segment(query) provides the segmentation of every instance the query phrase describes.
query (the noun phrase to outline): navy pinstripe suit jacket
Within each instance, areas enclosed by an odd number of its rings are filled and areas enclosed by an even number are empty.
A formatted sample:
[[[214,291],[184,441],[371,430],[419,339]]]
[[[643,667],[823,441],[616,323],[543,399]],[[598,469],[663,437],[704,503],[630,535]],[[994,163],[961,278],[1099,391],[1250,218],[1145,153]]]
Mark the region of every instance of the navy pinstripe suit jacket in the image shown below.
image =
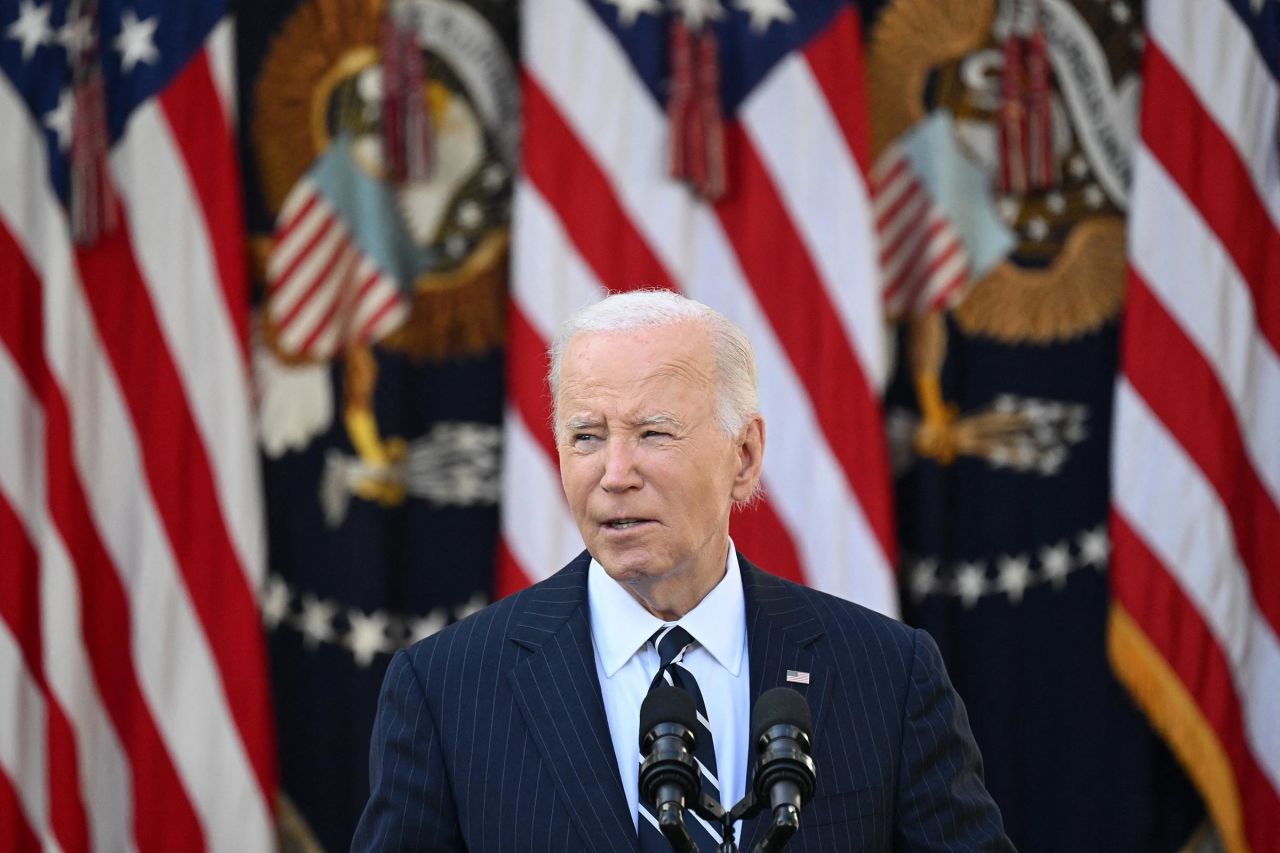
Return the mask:
[[[585,552],[560,572],[396,654],[385,677],[371,748],[371,796],[352,843],[355,851],[636,851],[637,837],[619,776],[593,659],[586,594],[588,556]],[[780,580],[740,558],[745,597],[752,702],[767,688],[783,685],[788,668],[812,673],[805,692],[814,718],[813,752],[818,774],[816,793],[801,814],[802,830],[790,841],[788,851],[1011,850],[997,808],[983,786],[981,760],[961,701],[949,682],[936,646],[927,634],[842,600]],[[750,851],[767,827],[763,815],[743,826],[741,850]]]

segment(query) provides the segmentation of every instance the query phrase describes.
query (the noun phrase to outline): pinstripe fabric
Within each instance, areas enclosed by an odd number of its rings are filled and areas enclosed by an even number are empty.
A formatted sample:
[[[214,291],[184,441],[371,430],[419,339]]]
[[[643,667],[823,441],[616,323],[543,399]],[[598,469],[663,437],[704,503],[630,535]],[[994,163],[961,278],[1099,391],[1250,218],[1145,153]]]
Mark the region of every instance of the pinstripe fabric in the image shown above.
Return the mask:
[[[352,850],[634,851],[638,842],[614,757],[593,660],[586,601],[587,553],[546,581],[524,590],[394,656],[384,684],[371,749],[371,798],[356,834]],[[752,697],[785,683],[788,668],[811,673],[810,685],[791,685],[806,695],[813,713],[817,792],[802,814],[802,827],[787,851],[924,850],[1010,850],[997,809],[981,783],[981,763],[962,704],[946,676],[936,646],[927,634],[845,601],[780,580],[755,568],[740,555],[746,607]],[[750,851],[768,825],[762,816],[744,826],[740,847]]]

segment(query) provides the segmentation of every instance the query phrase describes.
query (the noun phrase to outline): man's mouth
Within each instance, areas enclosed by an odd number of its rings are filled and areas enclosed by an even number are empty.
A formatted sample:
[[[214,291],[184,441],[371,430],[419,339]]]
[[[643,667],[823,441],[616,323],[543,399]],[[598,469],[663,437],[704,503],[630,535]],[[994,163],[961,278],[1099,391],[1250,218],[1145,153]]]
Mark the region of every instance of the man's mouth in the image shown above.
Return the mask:
[[[649,519],[635,518],[620,518],[606,521],[604,525],[609,528],[615,530],[623,530],[631,528],[649,521]]]

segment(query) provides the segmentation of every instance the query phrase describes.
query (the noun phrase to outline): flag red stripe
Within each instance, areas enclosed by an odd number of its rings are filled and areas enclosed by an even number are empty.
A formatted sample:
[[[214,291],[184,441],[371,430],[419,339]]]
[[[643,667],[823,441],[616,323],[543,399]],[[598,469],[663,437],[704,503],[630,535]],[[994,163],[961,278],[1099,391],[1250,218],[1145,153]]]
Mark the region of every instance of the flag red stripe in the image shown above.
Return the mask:
[[[959,271],[939,290],[937,294],[929,303],[932,309],[939,310],[946,306],[953,294],[961,288],[968,279],[969,271],[967,266]]]
[[[732,123],[724,128],[731,162],[729,181],[734,193],[716,205],[716,211],[755,296],[812,401],[816,418],[890,564],[896,552],[889,493],[889,474],[879,402],[845,334],[819,276],[768,175],[741,127]]]
[[[351,279],[354,267],[358,262],[358,251],[353,244],[346,244],[344,255],[322,273],[325,279],[329,279],[338,292],[329,299],[328,305],[320,317],[313,321],[312,329],[300,347],[300,353],[309,354],[316,341],[327,331],[340,311],[352,303],[350,297],[351,289],[343,284]],[[283,331],[289,323],[288,319],[280,324],[279,331]]]
[[[1125,569],[1112,575],[1112,593],[1131,615],[1195,699],[1210,726],[1214,729],[1237,775],[1247,834],[1251,839],[1280,838],[1280,800],[1257,763],[1244,734],[1243,714],[1228,662],[1196,606],[1185,595],[1168,570],[1119,513],[1112,512],[1111,524],[1115,562]]]
[[[76,468],[72,447],[70,410],[41,352],[22,345],[31,332],[22,328],[25,318],[17,312],[0,311],[0,340],[12,354],[29,387],[37,394],[45,414],[45,456],[48,505],[53,522],[65,543],[78,582],[81,600],[92,604],[81,609],[81,629],[99,694],[129,759],[133,780],[133,817],[139,853],[171,849],[173,838],[189,840],[195,850],[203,848],[201,827],[147,705],[133,661],[132,619],[120,576],[99,536]],[[20,301],[28,305],[41,305],[41,283],[7,229],[0,227],[0,269],[10,270],[11,277],[7,284],[21,289]]]
[[[275,237],[277,245],[283,243],[294,231],[319,202],[319,196],[314,193],[309,193],[301,208],[281,227],[277,229]]]
[[[223,110],[207,107],[219,103],[220,97],[212,76],[207,49],[199,51],[161,94],[158,101],[184,160],[199,201],[213,253],[230,326],[235,330],[246,370],[249,362],[248,313],[244,308],[250,304],[250,286],[240,188],[241,178],[235,151],[235,137]]]
[[[879,197],[895,182],[897,178],[904,173],[908,165],[907,159],[895,150],[892,154],[888,152],[882,154],[881,159],[877,164],[879,166],[886,156],[894,156],[893,163],[888,172],[873,179],[871,185],[873,197]]]
[[[86,814],[81,796],[74,734],[63,709],[50,689],[44,670],[40,601],[38,556],[28,537],[26,529],[4,495],[0,492],[0,542],[7,543],[0,559],[0,620],[6,624],[22,652],[25,664],[45,702],[50,820],[54,834],[65,853],[76,853],[87,850],[89,845]]]
[[[927,207],[929,199],[920,183],[914,179],[910,179],[908,187],[900,193],[898,197],[876,220],[876,229],[881,232],[886,231],[892,223],[901,220],[913,219],[921,215],[921,209]],[[902,234],[898,234],[893,243],[881,250],[881,257],[891,257],[901,245]],[[902,233],[909,233],[912,229],[904,228]],[[909,214],[906,210],[910,207]]]
[[[312,275],[312,279],[301,296],[295,299],[292,306],[282,319],[277,320],[277,328],[282,334],[294,322],[302,311],[307,308],[311,301],[321,289],[332,284],[330,277],[343,258],[349,255],[353,248],[351,243],[345,239],[338,239],[329,246],[321,268]],[[333,221],[325,225],[326,230]],[[317,253],[316,258],[322,257]]]
[[[494,596],[496,600],[518,591],[530,585],[531,577],[519,564],[511,553],[504,539],[499,539],[497,547]]]
[[[1233,260],[1252,294],[1258,327],[1273,349],[1280,353],[1280,260],[1280,234],[1234,145],[1205,110],[1194,92],[1152,39],[1146,51],[1144,90],[1155,95],[1143,98],[1143,140],[1193,204]]]
[[[389,313],[402,304],[401,296],[393,290],[382,304],[362,327],[357,339],[362,342],[367,341],[379,324]]]
[[[226,526],[208,453],[132,252],[127,224],[123,223],[118,231],[91,249],[76,252],[84,293],[137,435],[147,481],[195,611],[221,675],[222,686],[264,797],[271,802],[274,786],[274,767],[265,655],[256,601]]]
[[[1274,570],[1276,555],[1280,553],[1280,512],[1256,473],[1243,441],[1236,415],[1213,370],[1136,271],[1130,270],[1125,334],[1122,339],[1122,358],[1128,380],[1207,478],[1230,517],[1237,549],[1247,570],[1257,607],[1274,629],[1280,634],[1280,574]]]
[[[526,71],[521,74],[526,143],[523,148],[525,174],[556,213],[578,252],[603,286],[611,290],[629,290],[642,286],[672,287],[674,280],[654,254],[619,204],[607,178],[538,84]]]
[[[791,534],[785,527],[768,500],[768,491],[766,483],[764,498],[749,506],[736,508],[731,516],[730,531],[736,548],[751,558],[758,565],[767,566],[770,573],[801,584],[807,583],[800,557]]]
[[[513,299],[508,302],[507,343],[507,369],[508,395],[516,411],[522,418],[529,434],[545,452],[552,465],[558,470],[558,454],[552,429],[552,403],[545,379],[547,345],[526,317],[520,305]]]
[[[11,853],[40,853],[42,848],[39,840],[34,833],[23,814],[21,803],[12,782],[4,771],[0,768],[0,848]]]
[[[803,52],[835,117],[847,144],[865,178],[870,168],[870,143],[868,129],[869,108],[863,54],[862,28],[860,18],[854,6],[845,6],[832,20],[827,29],[811,40]]]
[[[939,219],[924,229],[912,229],[908,232],[911,240],[910,244],[901,254],[909,259],[885,290],[886,297],[892,297],[912,279],[920,277],[918,269],[922,262],[927,262],[927,250],[937,236],[945,231],[949,225],[946,221]],[[952,249],[957,247],[953,237],[952,242]]]
[[[326,215],[324,221],[303,247],[294,257],[286,269],[269,285],[272,295],[278,294],[285,287],[301,265],[310,258],[316,247],[336,224],[336,219],[331,215]],[[340,241],[334,246],[341,246]],[[299,303],[305,301],[300,298]],[[337,251],[336,247],[331,251]]]

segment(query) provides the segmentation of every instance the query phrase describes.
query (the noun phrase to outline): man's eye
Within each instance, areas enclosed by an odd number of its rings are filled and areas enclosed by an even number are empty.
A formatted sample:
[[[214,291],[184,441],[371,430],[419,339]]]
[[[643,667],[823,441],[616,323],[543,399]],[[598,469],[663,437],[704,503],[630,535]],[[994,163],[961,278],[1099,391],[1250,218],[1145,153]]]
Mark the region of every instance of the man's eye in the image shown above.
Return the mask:
[[[596,439],[595,435],[583,433],[578,433],[573,435],[573,441],[576,443],[580,443],[592,441]]]
[[[642,433],[642,437],[646,438],[655,437],[670,437],[670,433],[657,430],[647,430]]]

